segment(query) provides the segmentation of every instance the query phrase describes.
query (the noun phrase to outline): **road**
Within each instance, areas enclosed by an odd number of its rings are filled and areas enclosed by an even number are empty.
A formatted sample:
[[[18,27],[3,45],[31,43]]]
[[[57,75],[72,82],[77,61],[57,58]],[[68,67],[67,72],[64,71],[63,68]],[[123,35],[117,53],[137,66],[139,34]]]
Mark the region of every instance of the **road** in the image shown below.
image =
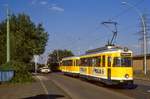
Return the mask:
[[[104,85],[99,83],[86,81],[82,79],[76,78],[71,77],[63,75],[62,73],[50,73],[52,74],[44,75],[40,75],[41,80],[45,86],[48,91],[49,94],[58,94],[64,97],[57,97],[56,99],[92,99],[109,99],[113,97],[113,99],[150,99],[150,82],[146,81],[139,80],[135,80],[135,84],[138,86],[134,89],[129,89],[121,87],[122,88],[118,87],[119,88],[115,87],[105,86]],[[56,85],[54,89],[54,84]],[[56,87],[57,85],[57,89]],[[51,99],[50,97],[49,99]]]
[[[127,95],[131,97],[134,97],[136,99],[150,99],[150,81],[136,80],[135,78],[134,82],[137,86],[137,88],[135,89],[125,89],[121,88],[123,89],[119,88],[107,88],[109,89],[123,94]]]
[[[40,82],[40,87],[41,85],[43,92],[44,90],[44,94],[43,95],[39,95],[34,97],[26,98],[24,99],[71,99],[71,97],[59,87],[50,79],[49,78],[47,74],[47,76],[43,75],[37,75],[36,77],[38,78]]]
[[[52,81],[53,82],[59,87],[73,99],[101,99],[99,98],[104,99],[109,99],[113,97],[115,99],[133,99],[133,98],[118,92],[113,90],[111,90],[102,86],[98,86],[94,84],[78,79],[62,75],[63,74],[57,73],[58,74],[54,73],[51,73],[53,74],[45,75],[42,77],[45,79],[47,79]]]

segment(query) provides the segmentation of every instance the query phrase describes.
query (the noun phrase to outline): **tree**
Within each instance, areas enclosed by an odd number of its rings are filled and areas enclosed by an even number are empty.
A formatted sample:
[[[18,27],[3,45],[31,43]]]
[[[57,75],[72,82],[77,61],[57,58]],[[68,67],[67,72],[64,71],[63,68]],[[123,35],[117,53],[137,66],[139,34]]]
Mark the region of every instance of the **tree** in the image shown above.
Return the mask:
[[[57,49],[59,50],[55,50],[50,53],[48,57],[48,63],[51,68],[51,69],[55,71],[56,70],[58,65],[59,65],[60,60],[65,57],[67,57],[74,56],[74,55],[71,50],[68,50],[64,49],[66,50]]]
[[[14,15],[10,15],[10,49],[11,47],[10,51],[11,55],[10,56],[11,60],[19,61],[20,62],[29,63],[33,57],[34,54],[42,54],[44,52],[47,40],[48,40],[48,34],[43,27],[42,24],[40,24],[36,25],[36,24],[32,22],[29,16],[23,13],[22,14]],[[0,64],[2,64],[6,62],[6,20],[0,22]]]
[[[55,50],[50,53],[48,57],[48,63],[59,63],[60,60],[65,57],[74,56],[74,55],[71,50],[68,50],[64,49],[66,50],[57,49],[59,50]]]

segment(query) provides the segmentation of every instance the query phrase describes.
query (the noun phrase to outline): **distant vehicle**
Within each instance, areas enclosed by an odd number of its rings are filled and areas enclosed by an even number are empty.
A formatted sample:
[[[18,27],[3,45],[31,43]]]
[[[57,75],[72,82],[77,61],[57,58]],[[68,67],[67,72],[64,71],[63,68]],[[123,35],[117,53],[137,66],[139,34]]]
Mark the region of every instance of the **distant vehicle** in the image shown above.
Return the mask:
[[[42,73],[50,73],[52,71],[47,67],[43,67],[39,69],[39,72]]]

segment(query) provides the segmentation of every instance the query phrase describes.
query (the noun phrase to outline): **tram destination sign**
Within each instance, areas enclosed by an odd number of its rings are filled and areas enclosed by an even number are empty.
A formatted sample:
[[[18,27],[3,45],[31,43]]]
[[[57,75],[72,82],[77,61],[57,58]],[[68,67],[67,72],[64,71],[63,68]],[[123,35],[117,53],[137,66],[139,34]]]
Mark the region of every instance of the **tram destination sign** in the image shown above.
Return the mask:
[[[131,56],[131,53],[121,53],[121,56]]]

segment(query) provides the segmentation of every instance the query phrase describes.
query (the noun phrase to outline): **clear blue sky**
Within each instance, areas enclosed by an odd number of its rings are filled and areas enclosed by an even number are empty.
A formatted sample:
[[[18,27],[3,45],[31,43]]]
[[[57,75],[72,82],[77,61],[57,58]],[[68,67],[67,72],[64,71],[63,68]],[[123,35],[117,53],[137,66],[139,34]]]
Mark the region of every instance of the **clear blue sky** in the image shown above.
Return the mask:
[[[23,12],[29,15],[30,15],[31,19],[36,23],[43,23],[44,26],[46,30],[49,34],[49,41],[48,41],[45,54],[53,50],[54,49],[68,49],[72,50],[75,54],[84,53],[86,50],[99,47],[105,45],[108,39],[110,39],[112,35],[112,33],[103,26],[101,24],[102,21],[106,21],[110,19],[114,18],[114,20],[118,22],[118,30],[119,30],[117,39],[116,43],[120,45],[126,46],[136,52],[136,53],[141,51],[138,47],[138,40],[139,36],[134,34],[139,31],[139,26],[140,22],[139,17],[135,11],[132,8],[127,11],[124,11],[129,8],[128,6],[124,6],[120,3],[123,1],[129,2],[130,4],[134,5],[138,3],[137,7],[141,12],[145,12],[149,14],[150,14],[150,5],[149,7],[150,1],[148,0],[0,0],[0,20],[4,20],[6,16],[6,10],[5,5],[8,4],[10,9],[12,13],[19,13]],[[125,12],[123,14],[119,14],[123,12]],[[118,15],[120,16],[118,17],[114,17]]]

